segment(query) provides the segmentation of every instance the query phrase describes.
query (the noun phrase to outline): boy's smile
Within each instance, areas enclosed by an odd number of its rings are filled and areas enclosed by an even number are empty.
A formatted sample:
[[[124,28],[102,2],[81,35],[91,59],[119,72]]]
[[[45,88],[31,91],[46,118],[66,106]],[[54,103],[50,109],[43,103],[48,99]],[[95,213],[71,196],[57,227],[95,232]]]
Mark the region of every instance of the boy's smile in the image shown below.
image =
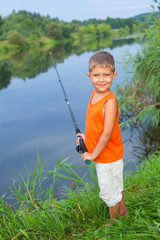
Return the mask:
[[[118,72],[113,72],[110,67],[100,66],[96,66],[92,71],[92,72],[87,74],[90,79],[92,83],[95,88],[95,91],[98,93],[102,93],[107,92],[112,84],[112,82],[114,79],[117,73]]]

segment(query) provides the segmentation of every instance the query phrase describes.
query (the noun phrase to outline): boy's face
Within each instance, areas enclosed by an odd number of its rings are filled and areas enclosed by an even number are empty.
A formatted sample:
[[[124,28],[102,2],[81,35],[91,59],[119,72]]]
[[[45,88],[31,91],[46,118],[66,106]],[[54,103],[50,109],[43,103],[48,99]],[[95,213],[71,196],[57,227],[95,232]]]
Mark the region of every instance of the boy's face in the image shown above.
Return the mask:
[[[107,92],[112,84],[113,81],[117,73],[118,72],[113,72],[110,67],[108,67],[96,66],[92,71],[92,72],[87,74],[91,81],[97,93],[103,93]]]

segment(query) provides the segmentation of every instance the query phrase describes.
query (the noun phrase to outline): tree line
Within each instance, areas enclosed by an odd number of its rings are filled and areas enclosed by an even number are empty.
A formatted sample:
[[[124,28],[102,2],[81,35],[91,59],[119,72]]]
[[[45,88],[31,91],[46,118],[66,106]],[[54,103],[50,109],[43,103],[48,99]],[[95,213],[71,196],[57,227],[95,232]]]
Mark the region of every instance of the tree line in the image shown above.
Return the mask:
[[[42,16],[38,13],[34,13],[28,12],[23,10],[16,13],[14,10],[9,16],[2,18],[0,15],[0,41],[8,40],[10,44],[15,44],[24,45],[40,39],[42,38],[43,42],[45,37],[51,39],[55,41],[65,41],[84,40],[98,38],[120,37],[132,34],[138,31],[141,32],[144,27],[145,23],[136,18],[129,18],[125,19],[115,18],[109,18],[109,17],[104,20],[98,19],[92,19],[81,21],[77,20],[73,20],[70,22],[61,21],[57,18],[52,18],[48,15],[49,16]]]

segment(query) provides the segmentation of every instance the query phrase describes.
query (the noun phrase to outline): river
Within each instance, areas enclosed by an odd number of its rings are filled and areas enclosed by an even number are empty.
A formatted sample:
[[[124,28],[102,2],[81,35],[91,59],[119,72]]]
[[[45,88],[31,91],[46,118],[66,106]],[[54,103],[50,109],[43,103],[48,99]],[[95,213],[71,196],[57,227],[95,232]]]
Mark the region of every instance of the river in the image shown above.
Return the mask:
[[[32,172],[37,162],[37,149],[38,149],[42,165],[46,160],[46,168],[50,169],[54,167],[60,157],[65,158],[70,156],[69,161],[73,162],[80,167],[84,165],[81,159],[81,155],[77,153],[75,149],[76,143],[76,135],[68,109],[64,99],[63,93],[56,74],[55,70],[51,65],[51,58],[50,64],[43,67],[39,61],[38,56],[36,61],[31,68],[23,68],[23,63],[26,62],[32,63],[32,56],[24,58],[22,62],[14,58],[2,66],[12,66],[12,70],[6,72],[12,72],[9,82],[0,90],[0,184],[0,194],[2,195],[14,181],[18,174],[26,174],[25,163],[29,171]],[[90,50],[79,53],[72,53],[57,64],[57,68],[69,99],[73,111],[81,132],[84,132],[85,117],[88,101],[93,88],[90,81],[87,76],[88,68],[88,60],[94,51]],[[121,85],[125,85],[125,79],[130,79],[131,75],[126,73],[123,67],[123,56],[128,52],[134,55],[140,48],[139,43],[133,41],[129,43],[125,42],[116,46],[111,46],[100,48],[110,52],[114,57],[116,61],[116,70],[118,73],[114,81],[111,89],[114,91],[117,83]],[[140,154],[144,152],[144,144],[140,137],[140,133],[138,128],[131,132],[129,128],[121,133],[124,143],[124,161],[128,166],[124,167],[126,171],[133,169],[137,162],[137,156],[135,156],[136,147]],[[4,83],[8,74],[4,73],[3,79]],[[131,65],[127,68],[131,71]],[[37,67],[38,73],[34,72]],[[52,52],[54,58],[55,52]]]

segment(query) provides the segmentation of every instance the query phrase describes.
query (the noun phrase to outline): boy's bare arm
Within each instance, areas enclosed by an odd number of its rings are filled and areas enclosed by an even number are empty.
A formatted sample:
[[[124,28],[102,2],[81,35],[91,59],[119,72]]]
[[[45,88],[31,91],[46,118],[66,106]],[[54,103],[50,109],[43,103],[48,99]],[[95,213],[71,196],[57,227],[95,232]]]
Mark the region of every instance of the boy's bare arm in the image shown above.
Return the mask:
[[[87,159],[93,161],[95,160],[105,147],[110,139],[112,135],[113,130],[116,117],[118,110],[118,104],[116,99],[115,98],[111,98],[105,103],[104,108],[104,126],[103,131],[99,139],[97,144],[92,153],[89,153],[87,152],[82,155],[83,162],[84,161]]]

